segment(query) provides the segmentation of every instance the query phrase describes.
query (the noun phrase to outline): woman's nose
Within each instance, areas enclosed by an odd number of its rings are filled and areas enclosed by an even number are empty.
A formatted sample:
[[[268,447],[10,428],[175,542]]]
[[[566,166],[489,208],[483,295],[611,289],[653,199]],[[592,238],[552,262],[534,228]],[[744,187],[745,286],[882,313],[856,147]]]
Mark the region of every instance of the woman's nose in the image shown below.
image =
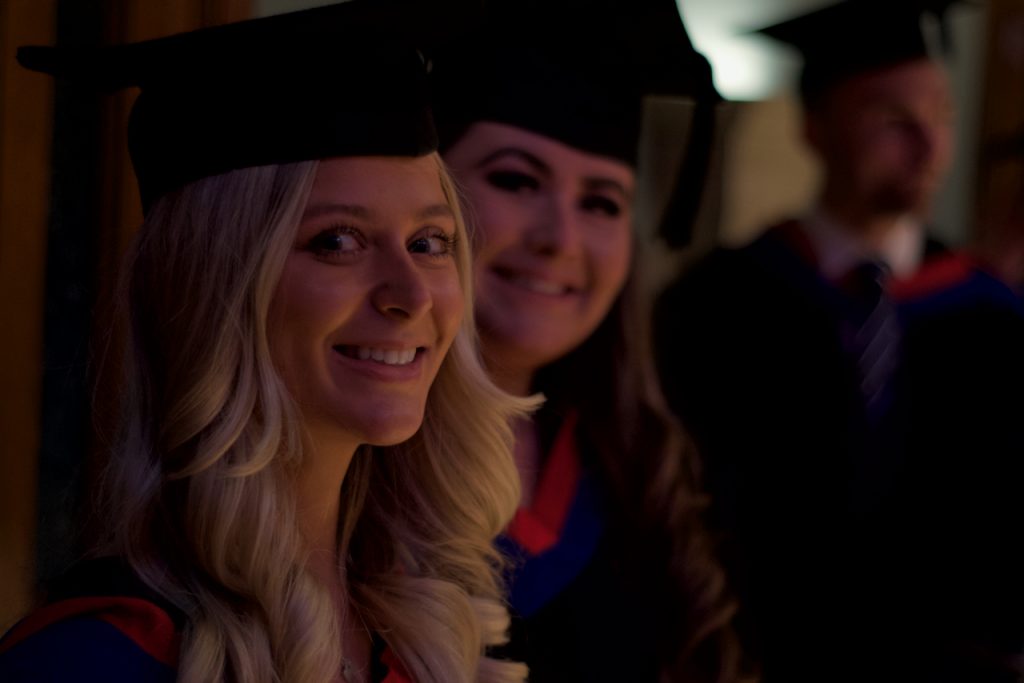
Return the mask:
[[[560,195],[554,195],[538,207],[538,213],[533,224],[528,231],[526,242],[529,248],[538,253],[550,255],[572,254],[580,248],[582,236],[581,218],[574,198]]]
[[[373,305],[378,311],[386,316],[410,320],[418,318],[427,312],[432,304],[432,297],[423,274],[413,261],[409,253],[404,251],[402,255],[398,255],[382,260],[380,267],[380,278],[371,296]]]

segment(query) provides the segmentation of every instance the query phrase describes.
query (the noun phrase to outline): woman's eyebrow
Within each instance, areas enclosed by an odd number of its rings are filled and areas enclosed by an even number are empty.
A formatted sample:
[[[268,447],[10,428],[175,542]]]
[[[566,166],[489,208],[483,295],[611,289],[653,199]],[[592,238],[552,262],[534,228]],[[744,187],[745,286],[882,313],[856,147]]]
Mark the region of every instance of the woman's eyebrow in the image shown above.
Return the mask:
[[[548,175],[550,174],[550,168],[548,164],[532,153],[520,148],[514,147],[504,147],[496,150],[481,159],[475,166],[478,169],[498,159],[506,157],[511,157],[518,158],[534,168],[538,172]]]
[[[424,221],[437,218],[443,218],[454,219],[454,213],[451,207],[445,203],[438,203],[426,207],[417,214],[417,221]]]
[[[609,190],[621,194],[626,201],[632,201],[633,195],[632,190],[623,183],[617,180],[611,178],[596,176],[598,177],[589,177],[584,180],[585,187],[589,190]]]
[[[340,203],[327,202],[314,204],[307,206],[303,213],[302,220],[307,220],[325,215],[340,213],[348,215],[356,218],[365,219],[369,217],[370,212],[366,207],[359,205]]]
[[[483,167],[496,160],[506,157],[518,158],[531,166],[538,172],[550,176],[551,170],[549,165],[537,156],[523,149],[515,147],[505,147],[496,150],[481,159],[474,167],[479,168]],[[632,201],[633,194],[626,184],[612,178],[600,176],[585,178],[585,183],[588,189],[597,190],[611,190],[620,194],[628,201]]]
[[[302,216],[303,221],[314,219],[326,215],[343,214],[359,219],[368,220],[372,218],[372,212],[365,206],[353,204],[329,202],[312,204],[306,208]],[[416,213],[416,220],[423,221],[438,218],[447,218],[454,219],[454,213],[451,207],[445,203],[437,203],[425,207]]]

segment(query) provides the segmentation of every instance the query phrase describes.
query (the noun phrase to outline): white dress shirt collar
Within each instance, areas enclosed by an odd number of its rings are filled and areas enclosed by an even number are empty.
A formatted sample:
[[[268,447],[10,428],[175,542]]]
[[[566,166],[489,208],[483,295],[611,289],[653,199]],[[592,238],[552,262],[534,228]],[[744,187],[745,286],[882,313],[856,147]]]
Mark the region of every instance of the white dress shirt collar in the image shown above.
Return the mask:
[[[817,207],[801,220],[816,255],[820,272],[828,280],[837,281],[858,264],[870,260],[880,261],[886,264],[895,277],[901,278],[911,276],[919,267],[923,256],[925,235],[922,224],[908,217],[900,221],[885,236],[879,249],[872,249],[861,240],[857,234]]]

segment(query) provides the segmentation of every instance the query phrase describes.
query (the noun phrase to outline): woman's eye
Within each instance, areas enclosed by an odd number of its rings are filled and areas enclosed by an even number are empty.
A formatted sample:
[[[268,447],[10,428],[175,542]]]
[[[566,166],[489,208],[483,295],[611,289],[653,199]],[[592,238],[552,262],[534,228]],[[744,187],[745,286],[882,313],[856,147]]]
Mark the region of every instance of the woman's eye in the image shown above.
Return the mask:
[[[589,212],[597,212],[605,215],[609,217],[617,217],[621,215],[622,211],[622,205],[617,201],[602,195],[586,195],[581,201],[580,205],[583,210]]]
[[[347,227],[333,227],[317,234],[308,242],[307,249],[320,257],[329,258],[356,252],[363,248],[363,244],[360,234],[355,229]]]
[[[437,232],[415,238],[409,245],[409,253],[424,254],[437,257],[442,257],[454,254],[457,238],[442,232]]]
[[[489,184],[498,189],[513,193],[533,191],[539,189],[539,183],[536,178],[528,174],[516,171],[492,171],[486,175],[486,179]]]

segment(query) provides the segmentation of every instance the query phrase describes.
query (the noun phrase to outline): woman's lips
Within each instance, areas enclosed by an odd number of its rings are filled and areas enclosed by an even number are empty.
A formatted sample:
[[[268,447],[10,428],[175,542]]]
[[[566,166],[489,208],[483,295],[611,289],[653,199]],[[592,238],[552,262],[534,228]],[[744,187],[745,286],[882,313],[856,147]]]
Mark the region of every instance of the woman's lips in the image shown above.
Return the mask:
[[[535,294],[550,296],[563,296],[578,293],[581,288],[565,281],[565,279],[553,277],[540,273],[523,270],[518,270],[498,267],[490,270],[496,277],[506,283]]]

